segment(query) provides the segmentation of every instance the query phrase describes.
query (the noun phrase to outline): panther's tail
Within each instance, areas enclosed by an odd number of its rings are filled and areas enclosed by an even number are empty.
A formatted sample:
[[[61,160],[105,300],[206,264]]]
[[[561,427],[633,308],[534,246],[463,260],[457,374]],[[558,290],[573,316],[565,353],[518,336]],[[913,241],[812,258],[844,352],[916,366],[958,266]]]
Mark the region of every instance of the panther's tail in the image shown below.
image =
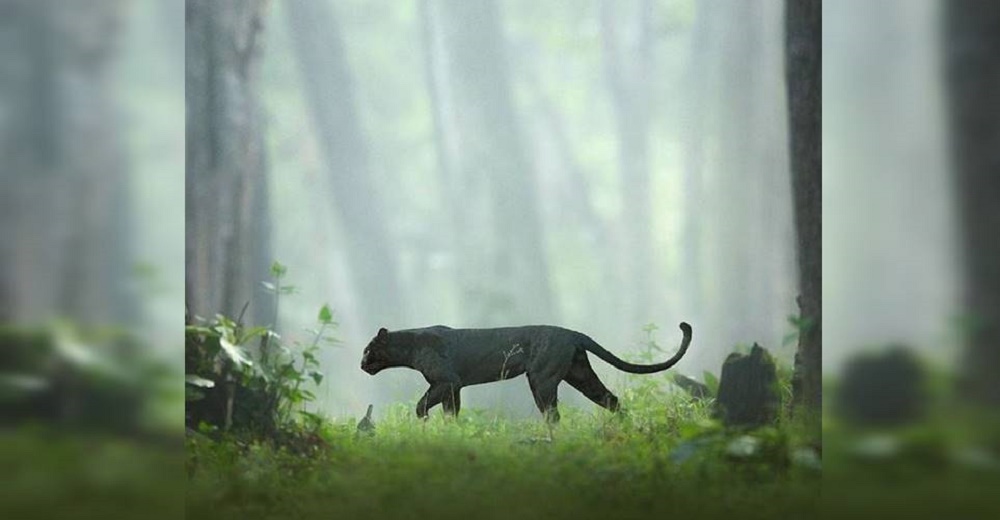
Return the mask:
[[[659,372],[668,369],[677,363],[684,355],[690,343],[692,336],[692,329],[690,325],[683,321],[679,326],[683,333],[683,337],[682,342],[678,351],[675,355],[665,362],[649,365],[640,365],[627,362],[619,358],[599,345],[595,341],[591,340],[582,345],[585,349],[591,352],[601,359],[622,371],[638,374],[646,374]]]

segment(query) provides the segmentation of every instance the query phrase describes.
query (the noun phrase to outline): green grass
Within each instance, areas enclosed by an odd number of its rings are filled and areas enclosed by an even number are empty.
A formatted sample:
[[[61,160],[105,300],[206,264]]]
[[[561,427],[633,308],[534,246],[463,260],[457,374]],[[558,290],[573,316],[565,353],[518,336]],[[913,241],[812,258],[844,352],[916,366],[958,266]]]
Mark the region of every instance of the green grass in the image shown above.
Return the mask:
[[[563,409],[564,420],[548,441],[549,432],[540,419],[508,420],[483,410],[465,410],[457,421],[436,414],[427,422],[418,421],[407,405],[394,408],[378,422],[375,437],[356,437],[353,418],[324,423],[311,442],[295,444],[305,453],[237,440],[188,437],[185,453],[180,439],[134,440],[41,427],[0,430],[0,465],[8,476],[0,496],[0,518],[181,518],[322,518],[464,518],[468,519],[595,518],[813,518],[819,512],[827,518],[1000,518],[1000,471],[954,463],[948,452],[964,445],[993,446],[998,430],[981,421],[958,418],[896,431],[858,432],[826,420],[822,472],[793,462],[788,455],[808,442],[791,423],[753,432],[758,447],[749,456],[735,457],[727,451],[742,434],[722,431],[708,419],[707,407],[672,394],[658,399],[634,399],[629,416],[620,419],[599,409]],[[871,434],[894,437],[898,448],[894,454],[861,458],[851,453],[856,440]],[[692,456],[680,462],[693,441],[702,443]]]
[[[0,489],[0,517],[9,519],[92,518],[139,519],[180,518],[184,515],[183,441],[181,435],[167,435],[156,441],[128,439],[49,426],[21,425],[0,430],[0,467],[4,468],[4,484]]]
[[[517,420],[500,418],[481,410],[465,410],[457,420],[436,413],[426,422],[417,420],[408,406],[394,408],[378,423],[375,437],[357,437],[352,419],[328,424],[321,433],[324,443],[306,457],[260,444],[189,439],[188,448],[189,485],[187,515],[200,518],[522,518],[659,518],[735,516],[746,519],[800,517],[816,509],[819,496],[819,471],[791,464],[788,455],[798,442],[791,428],[769,428],[755,433],[759,445],[753,454],[738,459],[726,454],[727,446],[740,434],[723,432],[708,419],[708,406],[671,393],[667,403],[651,407],[632,406],[627,417],[614,416],[603,410],[563,409],[563,421],[550,433],[540,418]],[[684,461],[675,458],[689,448],[683,444],[699,437],[703,445]]]
[[[598,409],[563,408],[563,422],[550,433],[539,417],[521,420],[498,417],[486,410],[465,410],[457,420],[436,413],[426,422],[417,420],[409,406],[394,407],[378,423],[375,437],[356,436],[353,418],[325,424],[318,433],[321,440],[306,456],[261,444],[189,438],[187,513],[190,518],[430,518],[441,519],[732,518],[749,519],[888,516],[914,518],[1000,518],[999,472],[956,464],[948,453],[962,443],[954,422],[920,425],[892,433],[900,448],[894,456],[861,458],[852,453],[853,446],[868,433],[845,430],[832,421],[824,433],[823,469],[797,461],[804,448],[816,442],[801,433],[807,430],[789,422],[751,432],[756,447],[739,457],[732,451],[747,440],[744,433],[724,431],[709,418],[709,406],[676,393],[652,393],[653,386],[622,392],[629,413],[622,418]]]

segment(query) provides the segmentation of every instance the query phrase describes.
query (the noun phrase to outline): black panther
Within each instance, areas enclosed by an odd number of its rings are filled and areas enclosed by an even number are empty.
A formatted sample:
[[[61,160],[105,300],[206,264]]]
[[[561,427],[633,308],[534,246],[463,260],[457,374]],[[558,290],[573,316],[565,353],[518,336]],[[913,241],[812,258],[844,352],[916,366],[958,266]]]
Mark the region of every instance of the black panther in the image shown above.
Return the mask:
[[[386,368],[407,367],[420,372],[431,386],[417,404],[416,411],[419,418],[426,418],[429,410],[441,403],[446,414],[458,415],[460,407],[460,391],[462,387],[508,379],[526,374],[537,407],[549,422],[558,423],[557,388],[561,381],[567,382],[596,404],[614,412],[619,410],[618,398],[607,389],[592,369],[587,355],[588,351],[622,371],[639,374],[655,373],[668,369],[681,360],[690,343],[693,332],[689,324],[681,322],[683,339],[677,353],[665,362],[649,365],[638,365],[621,360],[582,333],[554,326],[530,326],[476,329],[455,329],[442,325],[390,332],[382,327],[364,350],[361,365],[362,370],[373,375]]]

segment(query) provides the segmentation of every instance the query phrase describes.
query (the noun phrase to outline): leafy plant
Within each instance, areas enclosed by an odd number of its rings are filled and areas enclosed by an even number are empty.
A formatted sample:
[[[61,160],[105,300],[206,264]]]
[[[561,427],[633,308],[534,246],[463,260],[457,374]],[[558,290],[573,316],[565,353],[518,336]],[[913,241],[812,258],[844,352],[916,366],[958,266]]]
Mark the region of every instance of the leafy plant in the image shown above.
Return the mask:
[[[310,330],[313,338],[306,345],[296,341],[286,346],[272,327],[246,327],[226,316],[217,315],[211,323],[186,326],[186,397],[188,401],[188,427],[192,429],[203,422],[221,428],[225,433],[233,432],[253,437],[276,438],[284,431],[294,430],[295,423],[307,404],[315,400],[315,395],[309,386],[319,386],[323,380],[318,357],[320,343],[334,344],[338,341],[329,335],[330,330],[338,326],[328,305],[323,305],[317,315],[317,328]],[[265,288],[274,291],[276,308],[279,295],[295,294],[295,287],[281,283],[288,269],[276,261],[271,270],[273,282],[265,282]]]
[[[714,374],[709,371],[705,370],[703,373],[703,382],[709,390],[711,396],[714,397],[718,395],[719,384],[719,380]]]
[[[791,325],[793,330],[784,336],[782,342],[782,346],[786,347],[797,342],[798,338],[809,330],[814,326],[814,319],[810,317],[802,317],[794,315],[787,316],[787,322]]]

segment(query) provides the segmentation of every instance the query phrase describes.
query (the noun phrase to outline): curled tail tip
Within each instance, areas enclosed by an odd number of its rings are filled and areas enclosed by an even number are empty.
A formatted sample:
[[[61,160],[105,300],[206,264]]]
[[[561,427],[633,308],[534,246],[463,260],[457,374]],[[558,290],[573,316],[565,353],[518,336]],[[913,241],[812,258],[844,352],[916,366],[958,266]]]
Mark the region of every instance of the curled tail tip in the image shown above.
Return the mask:
[[[689,335],[692,333],[692,329],[690,325],[686,322],[681,322],[679,326],[682,331],[685,335]]]

